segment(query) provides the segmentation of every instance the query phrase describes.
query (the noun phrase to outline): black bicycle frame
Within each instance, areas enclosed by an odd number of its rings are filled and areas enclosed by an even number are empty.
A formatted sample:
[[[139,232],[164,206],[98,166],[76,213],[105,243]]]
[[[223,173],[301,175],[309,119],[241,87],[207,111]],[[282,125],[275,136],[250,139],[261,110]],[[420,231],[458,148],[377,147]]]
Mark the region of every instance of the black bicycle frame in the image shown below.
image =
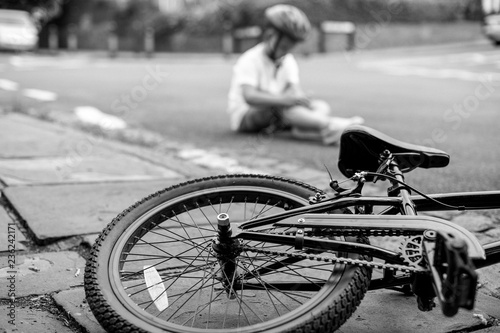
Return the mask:
[[[247,231],[248,229],[275,224],[279,225],[288,220],[295,219],[306,214],[320,214],[339,209],[351,207],[362,207],[367,212],[372,212],[374,207],[389,207],[377,215],[364,215],[370,217],[374,224],[388,222],[391,218],[383,219],[382,216],[400,214],[414,217],[411,223],[417,224],[429,217],[421,216],[415,216],[417,212],[452,210],[467,210],[500,209],[500,191],[462,192],[443,194],[431,194],[426,197],[415,195],[410,195],[406,188],[400,188],[399,196],[387,197],[361,196],[357,195],[344,197],[338,196],[319,203],[297,208],[274,215],[260,218],[240,224],[234,236],[245,240],[262,240],[263,234]],[[352,242],[343,242],[331,240],[322,240],[306,239],[302,241],[305,248],[309,245],[341,251],[363,254],[368,253],[389,263],[402,263],[397,253],[376,247]],[[495,264],[500,263],[500,240],[483,246],[484,256],[472,258],[476,268],[480,268]],[[274,242],[285,245],[292,245],[297,244],[296,236],[287,236],[269,235],[267,241]],[[356,229],[356,219],[363,215],[350,215],[341,216],[346,229],[350,226]],[[372,285],[371,289],[385,288],[391,285],[401,284],[393,279],[386,283],[378,282]],[[403,179],[396,165],[392,171],[396,174],[396,178]],[[320,227],[325,228],[329,227],[328,221],[325,221]],[[393,228],[401,227],[401,224],[393,224]],[[448,206],[440,205],[438,201],[447,204]],[[289,224],[290,227],[295,226],[294,224]],[[322,219],[318,215],[317,220]],[[332,215],[333,220],[337,217]],[[397,186],[397,182],[392,185]]]

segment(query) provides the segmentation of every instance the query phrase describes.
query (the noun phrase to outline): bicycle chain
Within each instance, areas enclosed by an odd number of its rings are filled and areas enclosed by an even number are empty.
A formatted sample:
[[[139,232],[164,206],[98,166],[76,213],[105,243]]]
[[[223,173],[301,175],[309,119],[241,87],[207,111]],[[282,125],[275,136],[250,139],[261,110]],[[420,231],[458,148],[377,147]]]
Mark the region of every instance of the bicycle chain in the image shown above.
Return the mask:
[[[423,273],[428,271],[424,267],[416,265],[412,266],[376,262],[360,259],[356,259],[340,257],[328,257],[319,255],[300,253],[294,252],[294,253],[279,251],[274,251],[259,249],[247,246],[243,246],[243,251],[254,252],[269,255],[274,255],[297,258],[328,262],[358,266],[359,267],[367,267],[377,269],[385,269],[395,271],[401,271],[405,273]],[[411,236],[417,234],[414,232],[409,232],[402,230],[391,230],[370,230],[366,232],[360,233],[360,230],[330,231],[329,230],[328,237],[343,236],[359,236],[360,234],[364,236]],[[295,235],[295,232],[266,232],[268,233],[286,235]],[[314,232],[309,232],[304,235],[312,235]]]

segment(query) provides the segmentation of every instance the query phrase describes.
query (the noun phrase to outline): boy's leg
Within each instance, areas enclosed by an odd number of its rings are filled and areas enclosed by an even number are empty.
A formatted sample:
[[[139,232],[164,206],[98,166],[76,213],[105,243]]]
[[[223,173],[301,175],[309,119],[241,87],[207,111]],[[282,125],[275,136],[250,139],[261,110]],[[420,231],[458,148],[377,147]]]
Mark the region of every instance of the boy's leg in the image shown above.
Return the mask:
[[[298,139],[309,140],[321,140],[325,144],[332,144],[338,141],[343,130],[350,125],[360,124],[364,121],[361,117],[343,118],[330,116],[330,107],[326,102],[319,100],[314,100],[311,104],[311,109],[299,106],[288,109],[284,112],[284,120],[292,125],[292,135]]]
[[[326,102],[322,100],[312,100],[311,103],[312,111],[325,116],[330,116],[331,112],[331,110],[330,105]]]
[[[299,129],[303,130],[319,131],[329,126],[329,116],[322,111],[323,112],[319,112],[315,109],[310,109],[303,106],[296,106],[286,109],[283,113],[283,119],[284,123],[288,124],[294,127],[301,128]]]
[[[281,122],[282,115],[283,111],[275,108],[261,108],[251,107],[244,116],[240,125],[239,132],[246,132],[255,133],[269,128],[277,123]]]

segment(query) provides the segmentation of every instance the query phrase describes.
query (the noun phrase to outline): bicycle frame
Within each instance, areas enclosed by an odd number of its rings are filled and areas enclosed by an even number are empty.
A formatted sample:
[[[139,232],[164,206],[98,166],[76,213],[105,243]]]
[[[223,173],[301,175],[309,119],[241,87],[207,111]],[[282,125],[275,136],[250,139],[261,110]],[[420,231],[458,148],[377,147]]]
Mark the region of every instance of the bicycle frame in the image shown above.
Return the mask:
[[[455,256],[463,267],[472,267],[467,263],[471,262],[476,269],[500,263],[500,240],[482,246],[474,235],[465,229],[445,220],[418,214],[416,212],[457,210],[450,206],[469,207],[473,210],[500,208],[500,191],[466,192],[443,194],[432,194],[425,197],[410,194],[406,187],[400,185],[404,178],[396,163],[392,163],[389,172],[395,176],[396,181],[390,180],[392,186],[388,191],[398,195],[386,197],[361,196],[360,191],[365,179],[358,180],[359,191],[350,192],[345,195],[341,193],[337,196],[311,205],[294,209],[275,215],[244,222],[240,224],[233,237],[245,240],[264,241],[293,246],[297,249],[307,248],[319,250],[328,250],[369,255],[383,260],[389,264],[404,264],[399,253],[367,244],[343,241],[305,237],[302,231],[295,236],[264,234],[257,232],[245,231],[252,228],[271,225],[301,229],[308,228],[327,228],[331,230],[388,230],[395,229],[422,235],[425,232],[431,230],[439,234],[441,238],[450,237],[454,240],[463,240],[466,244],[465,251],[467,257],[464,263],[459,252]],[[467,295],[460,295],[461,301],[450,301],[449,297],[444,295],[443,289],[450,287],[440,279],[445,273],[439,272],[438,265],[430,264],[429,267],[432,277],[422,278],[424,287],[433,284],[436,293],[424,291],[424,298],[430,299],[437,295],[443,306],[443,312],[450,316],[455,314],[459,307],[473,308],[474,291],[466,291]],[[397,276],[391,270],[384,270],[383,278],[373,279],[370,285],[370,290],[407,285],[415,282],[414,277],[408,274]],[[435,238],[432,242],[423,241],[423,248],[428,261],[441,260],[443,255],[436,260],[434,244]],[[330,211],[351,207],[359,214],[323,214]],[[388,207],[377,215],[371,215],[375,206]],[[428,312],[433,306],[431,300],[421,308]],[[465,272],[463,279],[472,279],[474,285],[478,276],[468,276]],[[450,205],[445,207],[437,201]],[[309,289],[310,285],[303,288]]]

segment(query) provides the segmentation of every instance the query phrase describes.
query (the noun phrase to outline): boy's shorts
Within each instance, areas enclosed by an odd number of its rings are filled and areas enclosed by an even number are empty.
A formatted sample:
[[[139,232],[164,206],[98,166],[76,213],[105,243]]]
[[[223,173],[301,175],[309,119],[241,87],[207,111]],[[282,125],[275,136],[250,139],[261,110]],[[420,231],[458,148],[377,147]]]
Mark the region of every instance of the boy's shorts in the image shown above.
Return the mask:
[[[286,126],[283,121],[283,113],[284,109],[275,107],[269,108],[259,108],[251,107],[246,113],[243,118],[240,125],[238,131],[242,132],[253,133],[264,131],[273,131],[281,128],[285,128]]]

